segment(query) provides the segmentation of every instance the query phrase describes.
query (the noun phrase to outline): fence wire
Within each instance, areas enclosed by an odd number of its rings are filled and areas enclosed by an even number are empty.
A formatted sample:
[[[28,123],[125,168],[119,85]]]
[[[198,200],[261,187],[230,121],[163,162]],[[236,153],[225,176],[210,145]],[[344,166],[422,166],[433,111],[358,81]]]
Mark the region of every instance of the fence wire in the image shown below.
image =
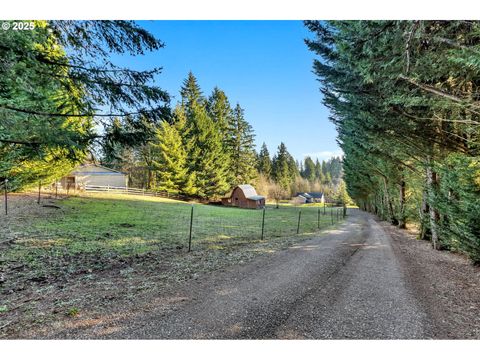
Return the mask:
[[[21,238],[21,243],[39,251],[60,251],[64,248],[71,253],[112,253],[125,255],[138,254],[160,250],[183,250],[207,247],[213,249],[227,246],[235,246],[257,241],[317,232],[339,221],[344,216],[341,208],[317,206],[281,206],[277,208],[272,205],[257,210],[197,204],[187,204],[183,202],[157,202],[153,200],[132,198],[127,194],[128,199],[104,199],[97,203],[90,197],[79,197],[70,208],[50,209],[47,216],[29,226],[2,234],[3,238],[12,235]],[[22,211],[15,213],[14,207],[22,205],[17,202],[9,205],[12,212],[9,216],[3,215],[5,220],[22,219]],[[48,206],[49,200],[55,199],[55,194],[52,190],[48,196],[44,193],[41,204]],[[30,203],[36,202],[30,197]]]

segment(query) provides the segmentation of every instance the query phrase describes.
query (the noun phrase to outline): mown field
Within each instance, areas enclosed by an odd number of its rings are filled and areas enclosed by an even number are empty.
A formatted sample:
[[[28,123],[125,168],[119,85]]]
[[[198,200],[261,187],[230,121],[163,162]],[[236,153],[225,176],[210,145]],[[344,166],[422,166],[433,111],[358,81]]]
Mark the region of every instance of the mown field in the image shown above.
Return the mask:
[[[320,231],[330,229],[343,219],[336,217],[337,208],[326,208],[310,205],[301,207],[268,205],[265,211],[264,240],[261,239],[263,210],[240,209],[189,203],[160,198],[126,195],[89,194],[61,199],[43,198],[39,206],[34,196],[12,195],[8,215],[0,214],[0,292],[3,298],[0,302],[0,318],[17,325],[5,327],[4,331],[15,331],[25,326],[34,327],[37,322],[42,322],[70,314],[73,309],[88,309],[101,312],[106,303],[115,306],[138,300],[141,293],[146,297],[166,285],[192,278],[199,274],[244,261],[263,253],[275,252]],[[193,211],[192,234],[192,251],[188,252],[189,233],[192,207]],[[299,211],[302,212],[298,237],[297,231]],[[110,301],[110,297],[115,298],[115,305]]]
[[[226,250],[261,242],[264,211],[187,203],[168,199],[160,198],[100,193],[68,198],[55,201],[54,210],[50,209],[48,215],[33,215],[11,225],[10,230],[14,234],[14,242],[4,250],[1,259],[2,263],[18,263],[36,270],[42,276],[48,276],[48,272],[67,272],[90,271],[96,268],[101,268],[113,258],[138,256],[159,251],[187,251],[189,245],[191,216],[193,211],[193,220],[191,226],[191,251]],[[297,234],[311,234],[332,225],[341,219],[339,208],[318,206],[311,204],[298,207],[282,205],[278,209],[273,205],[267,205],[264,223],[263,242],[273,241],[277,238],[293,236]]]

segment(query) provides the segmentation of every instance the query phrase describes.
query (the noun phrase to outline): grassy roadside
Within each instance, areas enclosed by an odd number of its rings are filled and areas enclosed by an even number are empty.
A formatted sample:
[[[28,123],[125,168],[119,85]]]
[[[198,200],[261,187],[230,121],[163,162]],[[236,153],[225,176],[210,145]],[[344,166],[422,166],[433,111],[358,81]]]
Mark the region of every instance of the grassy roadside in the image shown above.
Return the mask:
[[[3,247],[0,257],[0,272],[3,278],[0,287],[2,298],[0,302],[0,327],[4,318],[16,325],[3,328],[13,334],[16,328],[32,328],[55,319],[70,317],[78,312],[87,313],[101,312],[143,301],[160,289],[230,265],[245,262],[260,254],[272,253],[311,236],[318,231],[318,209],[313,207],[282,207],[278,209],[269,206],[265,213],[264,241],[260,239],[263,212],[194,204],[192,252],[186,253],[192,204],[165,199],[136,196],[99,194],[60,200],[54,203],[60,208],[43,216],[38,214],[27,220],[11,225],[16,236],[15,241]],[[320,229],[325,230],[332,227],[330,214],[320,209]],[[301,235],[297,235],[298,211],[302,211],[300,229]]]

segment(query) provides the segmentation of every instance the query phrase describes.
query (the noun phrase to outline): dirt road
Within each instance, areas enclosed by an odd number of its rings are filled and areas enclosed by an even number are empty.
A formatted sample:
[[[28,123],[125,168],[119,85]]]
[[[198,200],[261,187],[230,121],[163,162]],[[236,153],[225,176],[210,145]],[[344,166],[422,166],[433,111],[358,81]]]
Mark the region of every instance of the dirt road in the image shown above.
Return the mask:
[[[375,221],[374,216],[355,210],[340,227],[325,234],[271,255],[260,257],[245,265],[234,266],[190,281],[181,288],[169,294],[161,294],[154,305],[109,323],[107,328],[97,322],[52,332],[51,336],[57,338],[83,338],[200,339],[246,338],[253,339],[334,339],[357,338],[364,339],[461,338],[480,338],[480,332],[480,278],[479,271],[458,255],[430,250],[427,243],[405,238],[401,232],[386,224]],[[439,274],[430,280],[427,270]],[[410,255],[406,249],[414,249]]]

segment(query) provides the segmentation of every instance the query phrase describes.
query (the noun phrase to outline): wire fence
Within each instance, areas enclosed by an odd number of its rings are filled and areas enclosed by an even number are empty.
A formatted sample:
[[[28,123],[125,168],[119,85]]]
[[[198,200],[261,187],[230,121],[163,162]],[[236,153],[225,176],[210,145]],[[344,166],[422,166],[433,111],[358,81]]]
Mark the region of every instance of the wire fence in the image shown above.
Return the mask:
[[[337,223],[348,214],[342,207],[329,207],[313,206],[307,207],[281,206],[277,208],[272,205],[260,210],[234,209],[230,214],[228,208],[223,208],[224,214],[213,214],[203,206],[195,206],[191,207],[190,220],[193,226],[189,230],[189,240],[190,246],[209,244],[230,244],[234,242],[247,242],[253,240],[268,240],[281,237],[286,237],[304,234],[312,234]]]
[[[44,207],[52,207],[48,216],[40,216],[26,227],[13,231],[17,237],[22,236],[24,244],[32,244],[39,249],[44,244],[54,244],[54,247],[67,247],[68,251],[93,253],[105,250],[125,254],[148,252],[158,249],[181,249],[191,251],[196,249],[235,246],[255,241],[265,241],[276,238],[314,233],[337,223],[347,215],[347,208],[315,204],[297,206],[285,205],[281,206],[267,205],[264,209],[256,210],[222,206],[186,203],[177,201],[161,202],[155,199],[131,197],[133,199],[117,198],[73,197],[74,201],[58,203],[53,200],[61,195],[53,189],[43,189],[37,196],[25,198],[23,206],[17,201],[7,205],[7,192],[3,194],[4,219],[12,218],[21,219],[32,213],[31,206],[40,205]],[[21,206],[31,207],[27,210],[22,210]],[[7,237],[8,233],[1,236]]]

